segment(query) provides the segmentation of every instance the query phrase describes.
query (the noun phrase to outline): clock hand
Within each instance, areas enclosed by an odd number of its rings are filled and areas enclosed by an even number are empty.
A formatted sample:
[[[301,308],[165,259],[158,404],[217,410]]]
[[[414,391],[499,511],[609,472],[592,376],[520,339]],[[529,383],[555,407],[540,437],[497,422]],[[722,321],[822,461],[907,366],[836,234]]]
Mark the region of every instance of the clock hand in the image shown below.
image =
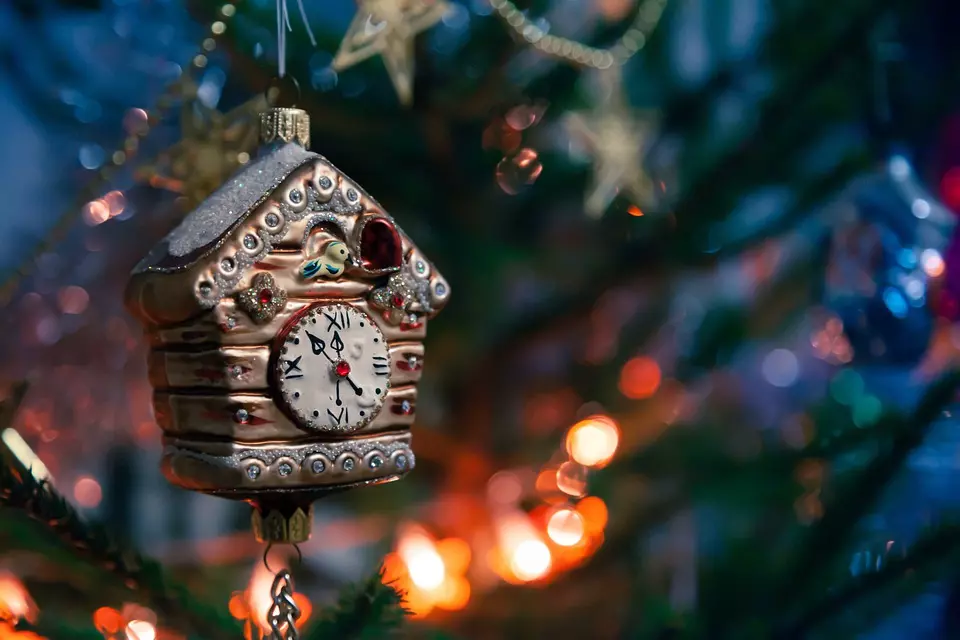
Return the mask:
[[[312,350],[314,355],[324,355],[331,363],[335,362],[325,350],[325,344],[323,340],[318,338],[306,330],[306,334],[311,342]]]
[[[362,395],[363,391],[362,388],[358,387],[352,380],[349,376],[344,377],[351,386],[356,394],[357,396]]]
[[[333,338],[331,344],[332,348],[337,352],[338,358],[340,356],[345,347],[345,346],[340,336],[338,331],[334,331]]]
[[[341,379],[338,377],[336,381],[336,405],[341,407],[342,403],[340,396],[340,383]]]

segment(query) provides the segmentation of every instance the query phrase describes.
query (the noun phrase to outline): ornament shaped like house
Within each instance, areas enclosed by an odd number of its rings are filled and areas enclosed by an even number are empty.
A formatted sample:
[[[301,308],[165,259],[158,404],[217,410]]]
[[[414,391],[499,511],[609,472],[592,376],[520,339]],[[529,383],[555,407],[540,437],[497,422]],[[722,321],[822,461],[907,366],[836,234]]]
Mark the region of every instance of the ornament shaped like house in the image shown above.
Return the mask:
[[[310,504],[326,492],[398,479],[414,467],[410,428],[414,421],[427,321],[443,308],[450,295],[448,283],[383,208],[357,184],[318,154],[308,151],[309,125],[307,114],[299,109],[272,109],[261,117],[263,147],[259,156],[192,212],[134,270],[127,291],[128,308],[144,323],[151,347],[149,365],[156,417],[163,434],[162,469],[169,481],[184,488],[247,501],[254,505],[254,531],[263,540],[297,542],[309,537]]]

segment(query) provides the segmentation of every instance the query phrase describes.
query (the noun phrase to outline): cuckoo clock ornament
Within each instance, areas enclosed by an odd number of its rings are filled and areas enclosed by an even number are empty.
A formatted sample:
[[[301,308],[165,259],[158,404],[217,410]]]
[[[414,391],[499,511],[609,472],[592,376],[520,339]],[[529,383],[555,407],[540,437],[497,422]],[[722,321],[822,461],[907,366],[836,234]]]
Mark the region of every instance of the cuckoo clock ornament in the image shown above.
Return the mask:
[[[261,119],[263,147],[255,160],[204,201],[134,269],[127,291],[128,306],[144,325],[150,341],[149,370],[157,419],[163,434],[162,470],[170,482],[184,488],[246,501],[254,506],[253,527],[260,540],[298,542],[309,537],[311,502],[328,492],[392,481],[411,471],[415,462],[411,439],[427,322],[445,306],[450,288],[437,270],[377,202],[325,158],[306,149],[309,127],[306,112],[286,108],[269,110]]]

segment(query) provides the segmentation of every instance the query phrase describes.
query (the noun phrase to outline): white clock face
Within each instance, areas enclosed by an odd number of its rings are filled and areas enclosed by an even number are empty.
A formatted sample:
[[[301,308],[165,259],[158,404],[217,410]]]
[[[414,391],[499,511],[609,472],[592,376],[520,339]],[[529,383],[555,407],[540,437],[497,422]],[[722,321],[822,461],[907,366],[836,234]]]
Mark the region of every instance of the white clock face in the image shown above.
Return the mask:
[[[276,378],[284,401],[303,427],[324,431],[352,431],[369,423],[381,410],[389,385],[390,362],[386,343],[380,330],[366,313],[347,304],[314,306],[290,328],[281,346],[276,365]]]

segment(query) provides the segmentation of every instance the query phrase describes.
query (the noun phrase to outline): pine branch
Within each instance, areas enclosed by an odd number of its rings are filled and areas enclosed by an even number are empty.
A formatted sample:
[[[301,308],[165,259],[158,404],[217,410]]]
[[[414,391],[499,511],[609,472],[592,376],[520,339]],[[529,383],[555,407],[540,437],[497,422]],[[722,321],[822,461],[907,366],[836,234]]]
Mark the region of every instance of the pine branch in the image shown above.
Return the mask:
[[[944,524],[925,532],[904,557],[892,559],[878,571],[861,576],[835,590],[802,614],[796,622],[781,631],[777,638],[789,639],[806,637],[814,629],[872,597],[884,597],[883,591],[891,592],[883,602],[902,603],[906,592],[913,592],[946,573],[955,571],[957,561],[960,557],[960,524]]]
[[[0,442],[0,466],[0,507],[18,509],[47,528],[65,543],[75,549],[78,556],[117,576],[148,605],[156,610],[166,626],[192,631],[206,640],[238,637],[240,629],[224,608],[220,609],[205,606],[183,585],[172,580],[157,562],[122,544],[113,538],[102,525],[86,521],[62,495],[48,482],[37,480],[28,469],[18,468],[15,457]],[[0,405],[0,433],[10,425],[14,414],[25,393],[25,385],[19,385],[9,399]]]
[[[813,583],[823,572],[824,564],[832,562],[847,544],[857,524],[873,507],[896,473],[900,470],[910,453],[921,444],[931,425],[941,414],[943,408],[953,400],[955,391],[960,384],[960,372],[954,371],[944,376],[929,388],[915,411],[892,430],[896,434],[886,449],[861,472],[846,489],[837,491],[823,517],[813,528],[794,556],[793,563],[784,571],[778,588],[771,590],[777,603],[801,602]]]
[[[398,632],[408,612],[403,606],[403,595],[391,584],[383,584],[383,568],[365,581],[349,587],[342,592],[335,607],[331,607],[324,611],[318,624],[305,636],[307,640],[329,640],[343,638],[353,640],[371,640],[392,636]]]

